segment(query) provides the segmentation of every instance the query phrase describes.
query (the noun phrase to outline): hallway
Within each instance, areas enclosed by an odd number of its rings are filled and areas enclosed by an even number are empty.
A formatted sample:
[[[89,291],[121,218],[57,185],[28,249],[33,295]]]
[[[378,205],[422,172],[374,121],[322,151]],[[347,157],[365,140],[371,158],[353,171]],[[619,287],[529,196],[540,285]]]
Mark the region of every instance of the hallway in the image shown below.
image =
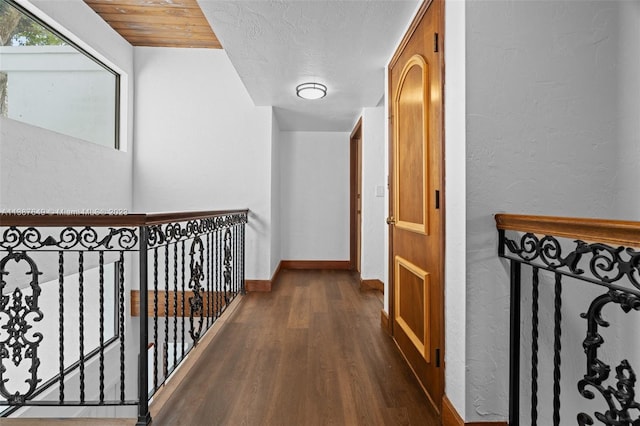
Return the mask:
[[[346,271],[303,271],[283,270],[270,293],[249,293],[216,336],[190,374],[153,419],[153,425],[399,425],[438,425],[439,421],[392,340],[380,327],[381,302],[374,292],[360,292],[358,282]]]

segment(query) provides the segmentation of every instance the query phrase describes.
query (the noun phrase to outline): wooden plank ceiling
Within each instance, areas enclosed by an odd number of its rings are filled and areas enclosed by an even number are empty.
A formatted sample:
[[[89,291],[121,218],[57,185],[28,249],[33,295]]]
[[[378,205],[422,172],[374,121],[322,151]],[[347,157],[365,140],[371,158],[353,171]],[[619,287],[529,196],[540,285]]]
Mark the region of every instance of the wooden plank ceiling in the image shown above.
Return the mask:
[[[83,0],[121,35],[134,46],[197,48],[222,48],[219,42],[199,6],[195,0]]]

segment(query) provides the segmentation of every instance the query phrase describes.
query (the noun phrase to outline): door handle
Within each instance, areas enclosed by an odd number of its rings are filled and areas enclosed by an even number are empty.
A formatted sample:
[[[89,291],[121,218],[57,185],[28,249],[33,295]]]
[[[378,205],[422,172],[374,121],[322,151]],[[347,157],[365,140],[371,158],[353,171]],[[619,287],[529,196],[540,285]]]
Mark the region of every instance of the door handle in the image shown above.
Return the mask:
[[[389,225],[395,225],[396,223],[396,221],[394,217],[392,216],[388,217],[387,216],[386,223]]]

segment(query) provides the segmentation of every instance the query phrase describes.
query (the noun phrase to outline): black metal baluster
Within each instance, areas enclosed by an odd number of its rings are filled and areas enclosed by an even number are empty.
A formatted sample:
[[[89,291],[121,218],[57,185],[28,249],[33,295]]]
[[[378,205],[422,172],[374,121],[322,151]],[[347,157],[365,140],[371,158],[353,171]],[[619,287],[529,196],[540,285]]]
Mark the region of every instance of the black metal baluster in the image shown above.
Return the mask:
[[[235,245],[235,240],[234,236],[235,230],[235,225],[230,225],[230,252],[232,253],[231,266],[230,290],[230,295],[229,300],[231,301],[233,298],[235,290],[236,272],[235,264],[236,260]]]
[[[221,288],[222,282],[223,255],[221,248],[221,231],[217,229],[216,233],[217,245],[217,257],[216,266],[217,270],[216,287],[216,299],[217,303],[216,312],[216,318],[219,318],[221,314],[223,301]]]
[[[241,226],[241,257],[242,255],[241,264],[241,292],[243,295],[246,294],[245,275],[245,226],[244,221]]]
[[[240,224],[236,224],[236,248],[237,252],[236,259],[237,281],[236,294],[240,294],[241,290],[241,276],[240,263],[241,259],[240,240]]]
[[[118,262],[119,276],[119,281],[118,279],[119,287],[118,291],[119,301],[119,319],[118,323],[119,327],[120,349],[120,400],[123,404],[125,400],[125,328],[124,324],[125,320],[125,308],[124,295],[125,291],[124,258],[124,252],[120,250],[119,264]]]
[[[509,426],[519,426],[519,383],[520,361],[520,350],[519,346],[520,340],[520,310],[521,290],[520,286],[521,278],[521,265],[518,261],[511,260],[510,285],[510,351],[509,374]]]
[[[237,293],[241,295],[242,289],[242,273],[241,266],[242,260],[241,255],[242,257],[241,238],[241,224],[238,224],[237,227],[236,238],[237,236],[237,268],[238,274],[237,272],[238,282]]]
[[[210,279],[208,284],[209,288],[209,309],[212,325],[215,321],[215,303],[214,299],[215,295],[215,234],[210,230],[209,237],[210,240],[209,245],[209,254],[211,266],[210,267]]]
[[[204,243],[201,238],[200,240],[201,242],[199,251],[200,269],[201,267],[199,281],[197,281],[197,287],[200,294],[200,302],[199,306],[200,314],[200,318],[198,332],[198,341],[203,336],[202,329],[204,322],[205,311],[204,300],[206,289],[206,283],[204,286],[200,285],[200,281],[208,279],[205,276],[207,269],[206,270],[205,257],[206,249]]]
[[[173,331],[174,350],[173,351],[173,369],[177,368],[177,329],[178,307],[177,301],[178,299],[178,275],[177,252],[177,244],[174,244],[174,293],[173,308],[174,312]]]
[[[84,255],[82,251],[79,251],[78,255],[79,295],[79,363],[80,397],[80,402],[84,404],[85,398],[85,365],[84,342]]]
[[[65,390],[64,383],[64,255],[63,251],[59,251],[58,268],[59,277],[58,275],[59,286],[59,401],[63,403]]]
[[[212,269],[212,294],[213,302],[212,300],[213,318],[214,322],[217,318],[219,309],[218,296],[217,286],[218,278],[218,246],[217,236],[218,232],[215,228],[212,234],[212,260],[213,264]]]
[[[204,311],[202,295],[203,290],[201,283],[204,277],[204,269],[205,265],[204,258],[204,246],[201,238],[198,235],[192,242],[190,252],[190,273],[191,277],[189,282],[189,286],[192,290],[193,297],[190,301],[190,335],[192,339],[194,348],[201,336],[202,326],[204,318]]]
[[[237,296],[240,292],[240,267],[239,269],[240,262],[240,258],[239,253],[240,253],[239,230],[239,225],[236,225],[234,235],[236,251],[235,261],[236,277],[236,284],[235,293]]]
[[[104,252],[100,250],[99,255],[99,332],[100,336],[99,363],[99,401],[104,403]]]
[[[207,324],[206,322],[207,329],[210,327],[211,315],[210,297],[211,293],[210,283],[211,281],[211,272],[210,253],[211,255],[210,246],[210,234],[207,234],[206,239],[206,250],[207,268],[206,287],[205,291],[206,295],[207,319]]]
[[[562,293],[561,282],[561,275],[557,272],[555,275],[555,283],[554,336],[554,372],[553,395],[553,422],[554,426],[559,426],[560,422],[560,384],[561,374],[560,370],[561,364],[561,323],[562,317],[561,310],[562,302],[561,297]]]
[[[154,394],[158,387],[158,248],[154,246],[154,309],[153,313],[154,321],[154,346],[153,373],[153,390]]]
[[[235,276],[235,267],[234,269],[235,261],[234,241],[233,232],[233,225],[230,225],[229,232],[230,230],[229,239],[230,237],[229,246],[229,252],[231,256],[229,263],[230,270],[229,271],[229,291],[228,304],[232,300],[233,296]]]
[[[181,270],[182,274],[181,278],[182,300],[181,305],[182,303],[181,340],[181,347],[182,359],[184,359],[185,353],[185,243],[183,240],[181,243]]]
[[[531,425],[536,426],[538,414],[537,408],[538,402],[538,351],[539,323],[538,312],[539,308],[538,304],[539,296],[539,270],[537,267],[533,267],[532,296],[532,360],[531,375],[532,379],[531,386]]]
[[[218,281],[218,244],[218,231],[216,228],[213,233],[212,239],[213,253],[212,252],[213,260],[213,265],[214,273],[212,285],[213,289],[213,308],[214,322],[218,317],[219,306],[218,299],[217,283]]]
[[[233,236],[234,258],[233,262],[234,274],[233,295],[234,297],[238,294],[239,290],[239,278],[238,263],[239,265],[238,258],[239,245],[238,242],[238,226],[234,224],[233,231]]]
[[[164,380],[166,380],[168,373],[168,349],[169,315],[169,247],[168,244],[165,248],[165,257],[164,261],[165,265],[165,303],[164,307],[165,311],[164,332],[163,357],[163,368]]]
[[[138,370],[138,420],[135,426],[145,426],[152,422],[148,404],[148,314],[148,255],[147,251],[148,235],[148,228],[140,225],[139,230],[140,235],[139,252],[140,268],[139,272],[140,290],[140,317]]]
[[[233,259],[231,252],[231,232],[227,223],[227,227],[224,234],[223,242],[222,242],[224,249],[224,303],[225,309],[229,303],[229,294],[231,291],[231,263]]]

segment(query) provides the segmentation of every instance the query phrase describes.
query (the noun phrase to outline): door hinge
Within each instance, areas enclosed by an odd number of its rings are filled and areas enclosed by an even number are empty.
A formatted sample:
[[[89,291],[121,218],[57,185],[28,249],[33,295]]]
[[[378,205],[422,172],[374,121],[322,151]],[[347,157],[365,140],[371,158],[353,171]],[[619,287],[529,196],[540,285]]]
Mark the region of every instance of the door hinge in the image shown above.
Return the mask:
[[[440,208],[440,192],[441,191],[437,190],[435,192],[435,208],[438,209]]]
[[[435,353],[435,361],[436,367],[440,367],[440,349],[438,348],[436,348]]]
[[[438,51],[439,53],[439,38],[438,33],[434,33],[434,44],[433,51],[437,53]]]

